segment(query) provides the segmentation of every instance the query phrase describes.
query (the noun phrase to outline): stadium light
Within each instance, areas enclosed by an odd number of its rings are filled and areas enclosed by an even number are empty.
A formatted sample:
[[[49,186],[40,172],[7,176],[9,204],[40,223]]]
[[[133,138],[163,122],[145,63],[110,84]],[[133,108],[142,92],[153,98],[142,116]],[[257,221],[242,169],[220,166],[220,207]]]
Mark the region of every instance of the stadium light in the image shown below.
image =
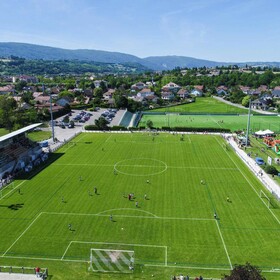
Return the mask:
[[[249,106],[248,119],[247,124],[246,139],[246,148],[248,145],[249,131],[250,127],[250,123],[251,109],[251,98],[249,101]]]
[[[52,134],[52,138],[53,142],[55,142],[55,138],[54,127],[53,119],[52,104],[52,96],[50,92],[50,108],[51,122]],[[42,84],[43,90],[43,95],[45,94],[45,90],[44,83]]]

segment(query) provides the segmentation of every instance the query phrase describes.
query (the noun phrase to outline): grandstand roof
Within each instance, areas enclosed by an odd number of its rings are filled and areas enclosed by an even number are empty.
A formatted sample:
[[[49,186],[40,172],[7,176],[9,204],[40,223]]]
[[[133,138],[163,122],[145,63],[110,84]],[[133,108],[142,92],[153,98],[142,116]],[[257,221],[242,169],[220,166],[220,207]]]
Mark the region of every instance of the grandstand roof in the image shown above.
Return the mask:
[[[20,129],[12,132],[3,136],[0,137],[0,142],[1,142],[14,137],[20,134],[24,133],[37,127],[41,125],[43,123],[36,123]]]

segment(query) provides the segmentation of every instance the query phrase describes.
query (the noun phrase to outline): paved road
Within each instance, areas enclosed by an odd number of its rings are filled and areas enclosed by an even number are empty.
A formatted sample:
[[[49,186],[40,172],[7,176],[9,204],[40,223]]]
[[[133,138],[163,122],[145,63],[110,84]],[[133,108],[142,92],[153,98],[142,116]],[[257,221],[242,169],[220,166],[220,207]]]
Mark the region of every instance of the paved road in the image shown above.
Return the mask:
[[[214,96],[212,97],[220,101],[233,106],[244,109],[248,110],[248,108],[243,106],[239,104],[233,103],[222,98],[217,96]],[[274,115],[276,114],[271,112],[255,109],[251,109],[251,111],[257,112],[257,113],[270,115]]]

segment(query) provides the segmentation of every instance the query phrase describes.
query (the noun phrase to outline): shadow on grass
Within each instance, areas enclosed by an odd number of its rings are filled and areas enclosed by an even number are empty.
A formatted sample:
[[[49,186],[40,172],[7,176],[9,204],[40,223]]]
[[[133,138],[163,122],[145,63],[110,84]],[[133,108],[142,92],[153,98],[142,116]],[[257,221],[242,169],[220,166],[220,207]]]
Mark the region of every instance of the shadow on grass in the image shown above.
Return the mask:
[[[0,207],[5,207],[10,209],[11,210],[17,210],[21,209],[24,205],[24,203],[18,203],[16,204],[4,205],[0,205]]]
[[[65,154],[63,153],[50,153],[49,156],[48,160],[42,164],[36,167],[30,172],[28,173],[22,172],[18,174],[17,173],[16,179],[23,180],[29,180],[31,179],[39,173],[50,165],[57,160],[62,156]]]

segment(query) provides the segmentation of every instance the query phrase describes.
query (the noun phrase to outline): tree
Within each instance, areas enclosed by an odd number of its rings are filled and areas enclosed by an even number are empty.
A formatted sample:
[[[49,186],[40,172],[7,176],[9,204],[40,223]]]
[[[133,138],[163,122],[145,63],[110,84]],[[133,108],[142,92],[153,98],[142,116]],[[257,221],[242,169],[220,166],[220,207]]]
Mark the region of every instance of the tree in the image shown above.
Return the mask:
[[[277,168],[271,165],[267,165],[267,167],[266,165],[264,169],[265,171],[265,172],[269,174],[278,175],[278,170],[276,169]]]
[[[247,107],[249,107],[250,97],[251,96],[246,95],[248,96],[245,96],[242,100],[242,106]]]
[[[99,117],[101,118],[95,120],[95,125],[101,130],[107,130],[108,128],[107,123],[108,125],[108,121],[103,117]]]
[[[254,266],[247,262],[245,265],[235,265],[230,275],[224,275],[223,280],[266,280],[266,278],[261,275],[261,270],[255,266]]]
[[[151,120],[147,120],[146,125],[149,129],[152,129],[153,125],[153,122]]]

